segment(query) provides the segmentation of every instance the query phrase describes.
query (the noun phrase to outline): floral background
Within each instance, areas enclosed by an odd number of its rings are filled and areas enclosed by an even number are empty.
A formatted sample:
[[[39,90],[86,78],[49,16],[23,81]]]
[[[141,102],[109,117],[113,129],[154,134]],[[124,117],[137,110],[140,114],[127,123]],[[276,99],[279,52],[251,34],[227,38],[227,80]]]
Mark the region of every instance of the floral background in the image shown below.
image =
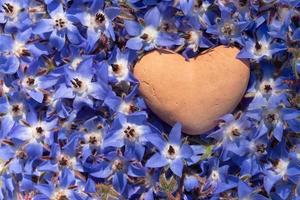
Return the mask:
[[[0,115],[1,119],[0,142],[0,199],[49,199],[53,200],[126,199],[177,199],[252,199],[256,200],[273,199],[300,199],[300,148],[299,144],[300,122],[300,80],[300,0],[127,0],[0,0]],[[241,48],[238,58],[249,59],[251,63],[251,80],[244,98],[234,113],[222,116],[218,127],[206,134],[199,136],[182,135],[180,123],[170,127],[153,115],[137,92],[139,83],[132,74],[133,65],[148,51],[157,48],[179,53],[188,60],[204,50],[221,44]]]

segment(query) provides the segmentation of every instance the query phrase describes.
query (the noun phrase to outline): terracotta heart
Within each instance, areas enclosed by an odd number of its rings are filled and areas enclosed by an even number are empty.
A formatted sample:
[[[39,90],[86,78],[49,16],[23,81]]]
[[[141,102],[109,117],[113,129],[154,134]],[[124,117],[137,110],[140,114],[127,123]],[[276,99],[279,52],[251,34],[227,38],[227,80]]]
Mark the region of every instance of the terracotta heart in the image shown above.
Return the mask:
[[[193,135],[203,133],[216,126],[217,119],[227,113],[232,112],[239,103],[242,98],[245,91],[249,80],[250,71],[247,63],[235,58],[239,51],[238,48],[219,46],[192,59],[188,62],[180,55],[157,51],[153,51],[145,55],[136,65],[134,69],[134,74],[140,82],[140,86],[139,91],[152,111],[163,120],[171,125],[178,121],[182,123],[184,132]]]

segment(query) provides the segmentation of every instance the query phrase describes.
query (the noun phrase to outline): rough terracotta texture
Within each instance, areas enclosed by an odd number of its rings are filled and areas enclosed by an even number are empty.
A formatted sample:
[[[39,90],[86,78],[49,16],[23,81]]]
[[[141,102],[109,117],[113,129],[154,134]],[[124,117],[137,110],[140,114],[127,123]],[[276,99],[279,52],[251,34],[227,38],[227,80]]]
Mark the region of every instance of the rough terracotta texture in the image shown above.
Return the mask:
[[[228,48],[223,46],[219,46],[192,59],[188,62],[180,55],[163,52],[153,51],[145,55],[136,65],[134,69],[134,74],[140,82],[140,94],[144,97],[147,104],[153,112],[157,114],[164,121],[171,125],[177,121],[181,122],[185,133],[194,135],[202,133],[214,127],[218,118],[227,113],[232,112],[239,103],[247,87],[250,73],[247,63],[235,58],[239,50],[233,47]]]

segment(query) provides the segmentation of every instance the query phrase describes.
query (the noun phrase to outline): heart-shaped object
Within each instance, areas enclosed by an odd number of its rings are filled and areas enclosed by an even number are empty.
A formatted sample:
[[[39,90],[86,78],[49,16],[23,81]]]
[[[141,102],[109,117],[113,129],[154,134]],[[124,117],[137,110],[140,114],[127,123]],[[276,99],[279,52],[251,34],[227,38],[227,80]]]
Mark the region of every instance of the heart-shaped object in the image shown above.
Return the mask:
[[[203,133],[211,129],[217,125],[217,120],[225,114],[233,111],[242,99],[248,84],[250,74],[250,70],[247,63],[236,58],[236,54],[240,51],[234,47],[219,46],[204,53],[191,60],[187,61],[181,56],[177,54],[168,53],[155,50],[145,55],[136,65],[134,69],[134,74],[140,83],[139,91],[142,96],[151,110],[164,121],[171,125],[178,121],[183,124],[183,131],[188,134],[195,135]]]

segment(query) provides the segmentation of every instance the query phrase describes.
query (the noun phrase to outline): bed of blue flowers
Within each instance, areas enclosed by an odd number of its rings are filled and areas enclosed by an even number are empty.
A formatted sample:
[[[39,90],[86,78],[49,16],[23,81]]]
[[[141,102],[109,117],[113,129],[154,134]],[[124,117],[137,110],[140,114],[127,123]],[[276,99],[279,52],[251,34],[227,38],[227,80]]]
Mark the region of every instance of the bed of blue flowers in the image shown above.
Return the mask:
[[[247,199],[259,200],[272,199],[300,199],[300,26],[300,0],[127,0],[0,0],[0,117],[1,121],[0,140],[0,199],[9,200],[49,199],[54,200],[133,199],[168,199],[172,200],[191,199],[219,199],[224,200]],[[239,58],[248,59],[251,64],[251,79],[245,96],[235,112],[229,113],[220,119],[219,127],[202,136],[189,136],[181,133],[181,127],[179,123],[169,127],[152,114],[138,94],[138,82],[131,72],[135,63],[148,51],[159,48],[178,53],[188,59],[197,55],[202,51],[222,44],[240,48]]]

